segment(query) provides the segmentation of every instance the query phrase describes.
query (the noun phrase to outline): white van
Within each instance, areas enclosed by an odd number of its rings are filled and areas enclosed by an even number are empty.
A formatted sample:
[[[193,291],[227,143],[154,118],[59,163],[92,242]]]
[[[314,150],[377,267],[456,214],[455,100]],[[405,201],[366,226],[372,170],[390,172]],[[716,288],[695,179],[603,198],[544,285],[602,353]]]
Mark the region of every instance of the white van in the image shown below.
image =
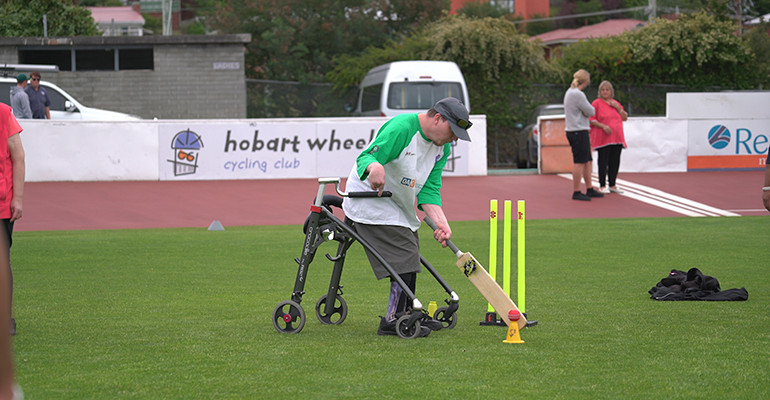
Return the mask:
[[[140,118],[136,116],[113,111],[84,106],[68,93],[56,85],[46,81],[40,81],[40,87],[45,88],[51,102],[50,108],[51,120],[87,120],[112,121],[139,120]],[[17,85],[16,77],[0,77],[0,102],[10,105],[10,88]]]
[[[470,110],[467,87],[460,68],[453,62],[445,61],[399,61],[381,65],[370,70],[359,85],[359,93],[354,115],[361,116],[392,116],[403,113],[424,112],[433,106],[438,100],[448,97],[456,97]]]

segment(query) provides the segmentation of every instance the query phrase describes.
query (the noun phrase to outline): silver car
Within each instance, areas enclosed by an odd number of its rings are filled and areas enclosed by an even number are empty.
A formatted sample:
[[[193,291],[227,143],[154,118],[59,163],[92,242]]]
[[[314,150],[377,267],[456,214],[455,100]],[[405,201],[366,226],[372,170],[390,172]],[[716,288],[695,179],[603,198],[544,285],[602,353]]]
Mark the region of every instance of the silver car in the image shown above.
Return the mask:
[[[563,104],[547,104],[538,106],[533,111],[528,118],[526,124],[522,130],[522,137],[526,137],[528,153],[527,161],[528,167],[536,167],[538,160],[538,147],[539,135],[537,123],[538,117],[542,116],[563,115],[564,113],[564,108]]]

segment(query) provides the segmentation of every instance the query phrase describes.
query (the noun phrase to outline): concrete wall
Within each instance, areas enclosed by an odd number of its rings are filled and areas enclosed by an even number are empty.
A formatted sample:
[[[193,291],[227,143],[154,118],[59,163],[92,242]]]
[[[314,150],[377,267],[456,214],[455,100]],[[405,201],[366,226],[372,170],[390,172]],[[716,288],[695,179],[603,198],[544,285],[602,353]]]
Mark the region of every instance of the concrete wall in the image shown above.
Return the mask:
[[[18,50],[52,49],[61,50],[89,48],[110,48],[130,46],[150,47],[154,48],[154,70],[92,71],[61,71],[57,73],[43,73],[43,79],[57,84],[85,105],[127,113],[150,119],[246,118],[246,88],[244,68],[244,45],[252,40],[248,34],[235,35],[195,36],[93,37],[79,37],[48,41],[41,38],[0,38],[0,63],[19,63]]]

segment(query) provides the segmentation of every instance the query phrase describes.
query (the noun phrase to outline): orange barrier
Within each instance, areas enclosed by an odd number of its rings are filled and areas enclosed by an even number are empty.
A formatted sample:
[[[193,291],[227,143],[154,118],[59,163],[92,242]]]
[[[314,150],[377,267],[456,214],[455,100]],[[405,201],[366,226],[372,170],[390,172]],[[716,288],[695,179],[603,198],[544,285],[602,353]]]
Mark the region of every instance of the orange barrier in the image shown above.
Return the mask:
[[[720,156],[688,156],[687,161],[687,170],[740,169],[761,169],[765,168],[766,153],[758,155],[742,155]]]
[[[554,118],[544,117],[539,120],[540,160],[540,173],[544,174],[567,173],[572,171],[573,166],[571,149],[567,140],[565,132],[565,121],[564,117],[558,117]]]

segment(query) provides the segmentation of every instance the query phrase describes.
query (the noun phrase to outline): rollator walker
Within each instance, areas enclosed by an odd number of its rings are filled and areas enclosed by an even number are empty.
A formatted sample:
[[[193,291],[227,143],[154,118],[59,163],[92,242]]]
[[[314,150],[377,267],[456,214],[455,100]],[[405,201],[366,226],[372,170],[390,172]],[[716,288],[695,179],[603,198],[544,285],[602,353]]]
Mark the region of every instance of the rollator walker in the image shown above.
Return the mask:
[[[352,244],[357,241],[380,261],[393,279],[397,282],[412,304],[411,310],[396,320],[396,331],[401,338],[416,338],[420,332],[421,325],[420,321],[427,317],[431,317],[441,322],[444,328],[452,328],[457,324],[456,313],[459,306],[459,298],[435,268],[420,254],[421,264],[428,270],[450,297],[444,300],[447,305],[437,308],[433,316],[428,316],[422,304],[401,278],[374,248],[352,228],[352,221],[345,217],[345,223],[333,214],[332,207],[342,208],[343,197],[378,197],[378,192],[343,192],[339,190],[340,178],[318,178],[319,189],[303,227],[305,238],[300,257],[295,259],[299,266],[291,299],[278,303],[273,314],[273,324],[277,331],[283,333],[298,333],[304,328],[306,321],[306,314],[301,304],[309,268],[320,245],[327,241],[338,241],[336,256],[326,253],[326,258],[334,263],[330,283],[326,294],[322,295],[315,306],[316,316],[322,324],[340,325],[346,318],[348,310],[340,283],[346,253]],[[326,185],[334,185],[337,196],[324,194]],[[385,191],[381,197],[391,197],[392,193]]]

